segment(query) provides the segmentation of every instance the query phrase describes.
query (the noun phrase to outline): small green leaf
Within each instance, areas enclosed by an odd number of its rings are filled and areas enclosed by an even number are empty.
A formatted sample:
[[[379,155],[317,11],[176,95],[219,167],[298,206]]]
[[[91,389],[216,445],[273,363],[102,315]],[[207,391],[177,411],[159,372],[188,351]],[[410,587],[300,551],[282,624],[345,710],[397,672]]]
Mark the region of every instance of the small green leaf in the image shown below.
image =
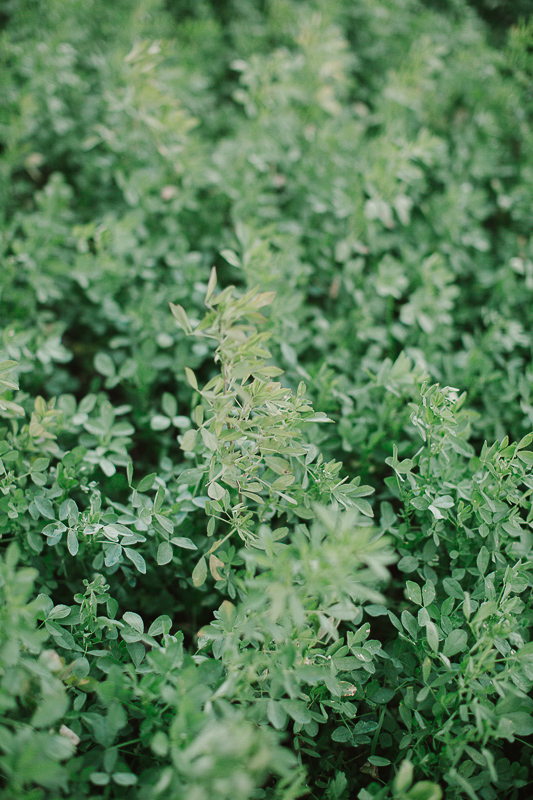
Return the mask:
[[[272,699],[269,699],[267,706],[267,718],[276,730],[283,730],[286,725],[288,717],[280,702]]]
[[[76,531],[69,528],[67,536],[67,547],[69,552],[72,556],[76,556],[78,552],[79,548],[79,544]]]
[[[157,522],[163,529],[167,534],[172,534],[174,530],[174,523],[169,519],[161,514],[155,513],[155,518]]]
[[[196,444],[197,436],[197,431],[193,429],[188,429],[184,434],[182,438],[181,445],[181,449],[185,451],[190,451],[194,450]]]
[[[213,499],[219,501],[223,499],[225,495],[225,490],[218,482],[213,482],[208,486],[207,491],[208,495]]]
[[[208,305],[211,298],[216,287],[217,281],[217,274],[216,269],[214,266],[211,270],[206,292],[204,300],[205,304]]]
[[[529,446],[533,441],[533,432],[529,432],[531,433],[526,434],[518,443],[516,446],[516,451],[518,451],[524,448]]]
[[[425,607],[429,606],[435,598],[436,594],[435,586],[432,582],[428,580],[422,587],[422,602]]]
[[[11,371],[20,363],[14,360],[6,360],[1,362],[0,363],[0,374]]]
[[[432,652],[438,653],[439,643],[439,637],[438,632],[436,626],[432,621],[425,622],[426,635],[429,647],[434,651]]]
[[[407,791],[411,785],[413,779],[414,769],[413,765],[409,760],[404,760],[401,764],[399,769],[395,777],[393,785],[395,792],[399,793]]]
[[[274,471],[277,475],[283,475],[292,473],[290,462],[276,456],[265,456],[264,460],[268,467]]]
[[[126,772],[122,772],[118,773],[112,773],[112,781],[118,785],[125,786],[130,786],[134,785],[137,781],[137,776],[132,773]]]
[[[120,544],[112,544],[106,549],[105,562],[106,567],[112,567],[121,560],[122,554],[122,548]]]
[[[184,537],[173,537],[170,541],[178,547],[185,549],[196,550],[197,546],[190,538]]]
[[[157,473],[153,473],[144,477],[139,483],[137,487],[137,492],[146,492],[152,487],[155,480],[157,476]]]
[[[52,608],[52,610],[48,613],[47,618],[49,620],[59,619],[67,617],[70,613],[70,607],[64,604],[58,604]]]
[[[156,756],[163,757],[167,754],[169,747],[169,743],[167,735],[161,729],[155,733],[150,743],[150,747]]]
[[[50,501],[43,496],[39,495],[34,497],[34,503],[38,510],[41,515],[48,519],[55,520],[55,513],[52,505]]]
[[[408,800],[441,800],[442,796],[442,789],[438,785],[428,781],[420,781],[415,784],[407,794]]]
[[[31,472],[40,472],[46,470],[50,462],[50,459],[41,457],[35,459],[31,466]],[[6,459],[6,456],[3,457]]]
[[[176,416],[178,408],[176,398],[171,394],[165,391],[162,396],[162,408],[165,415],[171,418]]]
[[[367,761],[374,766],[378,767],[382,767],[389,766],[391,763],[389,759],[377,756],[370,756]]]
[[[171,618],[167,615],[161,615],[155,619],[150,626],[148,633],[149,636],[156,636],[160,635],[164,633],[169,633],[172,626],[172,622]]]
[[[288,715],[295,721],[301,724],[306,724],[310,722],[312,718],[309,710],[306,704],[300,700],[284,699],[280,701],[281,705]]]
[[[163,565],[169,563],[173,557],[173,549],[169,542],[163,542],[158,546],[157,557],[157,565]]]
[[[407,581],[406,586],[405,593],[409,600],[420,606],[422,605],[422,594],[420,586],[416,583],[412,581]]]
[[[220,255],[231,265],[235,267],[240,267],[241,265],[240,260],[234,251],[229,249],[224,249],[220,251]]]
[[[139,633],[143,634],[144,630],[144,623],[142,617],[138,614],[134,612],[125,612],[123,616],[123,620],[131,627]]]
[[[94,365],[96,370],[101,374],[106,377],[111,378],[115,376],[115,365],[113,359],[107,354],[102,352],[98,352],[94,359]]]
[[[51,694],[46,695],[37,707],[31,719],[30,724],[35,728],[46,728],[52,725],[66,713],[69,703],[68,698],[64,690],[62,689]]]
[[[90,776],[90,780],[93,784],[97,785],[102,786],[108,785],[110,781],[110,777],[107,773],[101,772],[93,772]]]
[[[448,657],[450,657],[465,650],[467,646],[468,636],[467,632],[462,629],[455,629],[446,638],[443,649],[443,654]]]
[[[185,367],[184,369],[187,381],[192,388],[196,390],[198,389],[198,385],[196,377],[194,373],[189,367]]]
[[[146,563],[143,557],[136,551],[132,549],[128,548],[124,548],[124,553],[128,559],[132,562],[139,572],[145,575],[146,571]]]
[[[476,559],[477,567],[481,576],[483,576],[485,573],[489,563],[490,557],[489,551],[485,545],[482,545]]]
[[[374,515],[373,509],[370,503],[366,500],[358,497],[349,498],[351,503],[364,515],[369,517],[373,517]]]
[[[207,575],[207,564],[205,558],[202,556],[196,565],[193,571],[192,576],[193,585],[196,587],[199,587],[203,585],[206,579]]]
[[[331,735],[331,739],[336,742],[344,743],[348,742],[352,740],[352,733],[350,729],[345,726],[339,726],[333,730]]]
[[[185,311],[181,305],[170,302],[169,304],[171,312],[174,318],[184,332],[188,335],[192,333],[192,327]]]
[[[204,443],[207,448],[212,451],[216,451],[218,447],[218,441],[216,437],[209,431],[205,428],[201,428],[201,436]]]
[[[160,431],[168,429],[172,423],[170,418],[166,416],[159,414],[155,414],[150,420],[150,426],[151,430],[156,431]]]
[[[107,458],[104,457],[100,459],[99,464],[100,467],[106,476],[109,477],[113,476],[116,472],[116,468],[114,464]]]

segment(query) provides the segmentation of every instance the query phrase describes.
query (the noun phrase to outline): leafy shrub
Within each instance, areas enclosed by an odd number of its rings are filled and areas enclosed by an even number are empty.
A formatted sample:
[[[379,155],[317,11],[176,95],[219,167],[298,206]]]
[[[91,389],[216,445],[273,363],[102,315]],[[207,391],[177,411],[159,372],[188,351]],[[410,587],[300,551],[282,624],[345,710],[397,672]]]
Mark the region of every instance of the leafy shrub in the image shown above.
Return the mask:
[[[298,797],[414,800],[526,798],[531,780],[532,678],[530,630],[533,414],[531,356],[532,27],[525,7],[493,2],[232,0],[224,3],[147,0],[80,4],[65,0],[40,4],[12,0],[1,13],[0,218],[2,332],[0,342],[0,703],[0,798],[74,797],[287,800]]]

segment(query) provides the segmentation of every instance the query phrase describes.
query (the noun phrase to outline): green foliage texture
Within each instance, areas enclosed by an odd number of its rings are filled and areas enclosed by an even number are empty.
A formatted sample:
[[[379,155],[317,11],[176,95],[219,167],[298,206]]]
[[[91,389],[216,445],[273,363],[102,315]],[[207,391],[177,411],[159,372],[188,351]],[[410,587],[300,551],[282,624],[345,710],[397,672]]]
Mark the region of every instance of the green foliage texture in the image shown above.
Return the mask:
[[[533,360],[533,17],[527,0],[3,0],[0,17],[0,800],[297,800],[527,800],[533,795]]]

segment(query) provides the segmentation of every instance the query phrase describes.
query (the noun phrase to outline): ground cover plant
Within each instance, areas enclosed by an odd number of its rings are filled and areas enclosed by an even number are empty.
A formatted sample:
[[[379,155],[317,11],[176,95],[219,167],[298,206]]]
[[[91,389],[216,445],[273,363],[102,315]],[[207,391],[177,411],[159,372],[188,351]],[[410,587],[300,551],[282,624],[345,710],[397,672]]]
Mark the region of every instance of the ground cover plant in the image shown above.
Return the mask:
[[[116,0],[8,0],[0,10],[0,312],[0,799],[108,798],[210,800],[449,800],[527,800],[533,784],[533,658],[531,598],[533,583],[533,370],[531,362],[533,311],[533,21],[527,0]]]

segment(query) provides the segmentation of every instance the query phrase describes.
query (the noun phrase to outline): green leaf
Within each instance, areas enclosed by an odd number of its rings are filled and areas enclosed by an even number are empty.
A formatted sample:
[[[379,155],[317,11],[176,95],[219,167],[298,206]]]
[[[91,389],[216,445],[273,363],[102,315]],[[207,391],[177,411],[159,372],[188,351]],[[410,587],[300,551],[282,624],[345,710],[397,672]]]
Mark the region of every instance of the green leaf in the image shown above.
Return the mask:
[[[413,556],[405,556],[400,559],[397,565],[399,570],[403,572],[409,573],[413,572],[418,568],[419,564],[419,560]]]
[[[171,394],[165,391],[162,396],[162,407],[165,415],[172,418],[177,414],[178,407],[176,398]]]
[[[281,475],[292,473],[290,462],[276,456],[265,456],[264,459],[265,462],[276,474]]]
[[[110,781],[110,777],[107,773],[99,772],[93,772],[89,777],[90,781],[94,784],[99,786],[103,786],[108,785]]]
[[[120,561],[122,557],[122,548],[120,544],[112,544],[106,548],[105,563],[107,567],[112,567]]]
[[[157,557],[157,565],[163,565],[171,562],[173,557],[173,549],[169,542],[163,542],[158,546]]]
[[[153,752],[156,756],[163,757],[167,754],[169,747],[169,743],[168,738],[164,731],[160,730],[155,733],[150,743],[150,746]]]
[[[269,698],[267,705],[267,715],[268,719],[275,729],[279,730],[283,730],[286,725],[288,717],[286,712],[280,702]]]
[[[436,596],[436,592],[434,583],[428,580],[422,587],[422,600],[424,607],[428,606],[432,603]]]
[[[439,800],[443,797],[442,790],[438,785],[428,781],[422,781],[416,783],[407,794],[408,800]]]
[[[139,483],[137,487],[137,492],[145,492],[151,489],[157,476],[157,473],[153,473],[144,477]]]
[[[67,536],[67,547],[69,552],[72,556],[76,556],[78,552],[79,548],[79,544],[77,534],[75,530],[69,528]]]
[[[181,484],[191,485],[196,484],[200,481],[205,474],[205,470],[200,468],[184,469],[176,478],[176,483]]]
[[[425,622],[426,635],[429,647],[434,651],[432,652],[438,653],[439,643],[439,637],[438,632],[436,626],[432,621]]]
[[[443,587],[445,591],[449,596],[460,600],[464,600],[464,593],[462,588],[458,581],[454,579],[446,577],[443,581]]]
[[[198,390],[198,385],[196,377],[194,373],[190,368],[186,367],[184,369],[187,381],[192,388],[196,390]]]
[[[378,767],[382,767],[389,766],[391,763],[389,759],[377,756],[370,756],[367,761],[374,766]]]
[[[148,631],[148,635],[154,637],[160,635],[164,633],[169,633],[172,626],[172,622],[171,618],[167,615],[161,615],[155,619],[150,626]]]
[[[116,472],[116,468],[114,464],[107,458],[104,457],[100,459],[99,464],[100,467],[106,476],[109,477],[113,476]]]
[[[55,513],[52,505],[50,501],[43,496],[39,495],[34,497],[34,502],[38,510],[41,515],[48,519],[55,520]]]
[[[31,466],[31,472],[40,472],[46,470],[50,462],[50,459],[41,457],[35,459]],[[6,457],[4,454],[4,461]]]
[[[353,737],[350,729],[345,726],[341,726],[334,729],[331,735],[331,739],[336,742],[345,743],[351,741]]]
[[[12,360],[7,360],[0,362],[0,374],[12,371],[17,365],[18,367],[19,362]]]
[[[155,518],[157,522],[163,529],[167,534],[172,534],[174,530],[174,524],[169,518],[155,512]]]
[[[156,431],[162,431],[168,429],[172,423],[170,418],[166,416],[159,414],[155,414],[150,420],[150,426],[151,430]]]
[[[217,281],[217,274],[216,269],[214,266],[211,270],[206,292],[204,300],[205,304],[208,305],[211,298],[216,287]]]
[[[490,557],[489,551],[485,545],[482,545],[476,559],[477,567],[481,576],[483,576],[485,573],[489,563]]]
[[[208,495],[213,499],[218,501],[222,500],[225,496],[225,490],[218,482],[213,482],[208,486],[207,491]]]
[[[94,359],[94,365],[96,370],[101,374],[106,377],[111,378],[115,376],[115,365],[113,359],[107,354],[102,352],[98,352]]]
[[[406,584],[405,595],[406,593],[407,598],[416,604],[422,606],[422,594],[420,586],[416,583],[412,581],[407,581]]]
[[[200,432],[203,441],[205,445],[209,450],[214,451],[218,450],[218,441],[216,437],[209,431],[205,428],[201,428]]]
[[[193,585],[196,587],[199,587],[203,585],[206,579],[207,575],[207,564],[205,558],[202,556],[196,565],[193,571],[192,576]]]
[[[443,653],[445,656],[450,657],[464,651],[467,647],[468,635],[466,631],[462,629],[455,629],[446,638],[443,649]]]
[[[178,547],[185,549],[195,550],[198,549],[196,544],[189,538],[185,537],[172,537],[170,541]]]
[[[59,619],[67,617],[70,613],[71,610],[69,606],[64,604],[59,604],[54,606],[48,614],[47,617],[48,620]]]
[[[224,249],[220,251],[220,255],[233,267],[240,267],[241,265],[240,260],[234,251],[228,249]]]
[[[146,571],[146,563],[142,555],[141,555],[136,551],[132,549],[125,547],[124,552],[125,556],[132,562],[139,572],[145,575]]]
[[[413,764],[407,760],[403,760],[393,782],[394,790],[396,793],[406,792],[411,785],[413,779],[414,769]]]
[[[181,449],[185,451],[190,451],[194,450],[196,443],[197,435],[197,431],[193,429],[188,429],[184,434],[182,438],[181,445]]]
[[[115,784],[122,786],[130,786],[134,785],[138,781],[137,776],[132,773],[126,772],[112,773],[112,779]]]
[[[517,443],[516,447],[516,451],[518,451],[524,448],[529,446],[533,441],[533,432],[531,432],[527,434]]]
[[[144,623],[142,617],[138,614],[134,612],[125,612],[123,616],[123,620],[131,627],[139,633],[143,634],[144,630]]]
[[[32,717],[30,723],[35,728],[43,728],[51,726],[64,716],[68,708],[69,702],[65,692],[63,689],[47,695],[41,700]]]
[[[354,498],[349,498],[350,502],[364,515],[370,517],[374,516],[373,508],[369,502],[363,498],[353,497]]]
[[[310,712],[307,706],[302,700],[282,699],[280,703],[282,707],[293,720],[301,724],[308,724],[312,719]]]
[[[170,302],[169,304],[171,312],[173,316],[176,321],[180,326],[184,332],[188,335],[192,333],[192,327],[190,323],[189,319],[185,311],[181,305]]]

